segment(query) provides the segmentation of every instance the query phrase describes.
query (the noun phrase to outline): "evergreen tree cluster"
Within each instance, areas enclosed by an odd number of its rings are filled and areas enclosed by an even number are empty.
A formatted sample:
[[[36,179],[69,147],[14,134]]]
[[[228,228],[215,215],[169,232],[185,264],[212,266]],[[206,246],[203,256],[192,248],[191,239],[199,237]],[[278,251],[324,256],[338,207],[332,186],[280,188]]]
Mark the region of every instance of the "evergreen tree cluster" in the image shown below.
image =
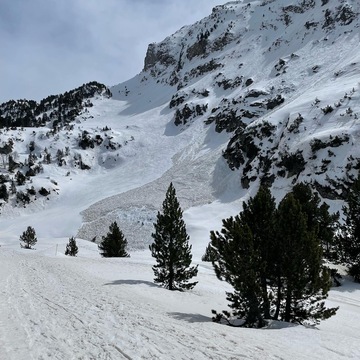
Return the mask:
[[[356,282],[360,282],[360,174],[353,184],[350,190],[345,204],[343,210],[344,220],[340,228],[338,236],[338,241],[340,257],[340,261],[349,267],[349,274],[353,277]]]
[[[237,216],[224,219],[221,232],[211,231],[211,260],[218,279],[226,281],[233,286],[234,292],[226,294],[232,312],[214,313],[214,321],[228,320],[229,324],[232,318],[244,319],[244,326],[263,327],[269,319],[291,322],[316,324],[321,320],[328,318],[336,313],[337,308],[326,308],[324,302],[331,285],[330,271],[323,265],[323,248],[325,244],[329,247],[333,244],[336,216],[331,216],[326,206],[320,204],[320,199],[307,185],[299,184],[276,206],[275,200],[267,188],[261,187],[256,195],[243,205],[243,211]]]
[[[95,81],[84,84],[77,88],[59,95],[52,95],[45,98],[38,103],[32,100],[13,100],[0,104],[0,128],[7,127],[34,127],[45,126],[48,122],[53,121],[55,127],[61,124],[65,124],[74,120],[80,113],[83,108],[93,106],[89,99],[97,95],[102,95],[108,97],[112,96],[111,92],[106,86]]]
[[[346,205],[343,212],[345,217],[343,225],[338,226],[339,214],[329,214],[329,205],[322,204],[319,197],[308,185],[298,184],[276,205],[275,199],[267,187],[261,186],[256,195],[243,204],[243,211],[236,216],[224,219],[221,231],[210,231],[210,240],[202,260],[211,261],[218,279],[227,281],[235,291],[226,293],[231,311],[214,312],[213,320],[234,325],[239,318],[245,327],[263,327],[271,320],[310,324],[314,325],[336,314],[337,308],[326,308],[325,303],[331,284],[331,277],[337,282],[336,273],[324,265],[324,259],[346,263],[349,267],[349,272],[356,281],[360,280],[360,175],[350,190]],[[157,263],[152,267],[155,277],[153,281],[170,290],[190,290],[198,283],[190,279],[197,276],[198,266],[192,266],[191,247],[183,218],[183,213],[177,198],[175,188],[171,182],[154,225],[153,242],[149,248]],[[127,239],[114,221],[98,246],[102,257],[129,257],[127,250]],[[37,242],[35,230],[30,226],[20,235],[21,247],[31,249]],[[75,238],[71,236],[65,250],[65,255],[77,256],[78,250]]]

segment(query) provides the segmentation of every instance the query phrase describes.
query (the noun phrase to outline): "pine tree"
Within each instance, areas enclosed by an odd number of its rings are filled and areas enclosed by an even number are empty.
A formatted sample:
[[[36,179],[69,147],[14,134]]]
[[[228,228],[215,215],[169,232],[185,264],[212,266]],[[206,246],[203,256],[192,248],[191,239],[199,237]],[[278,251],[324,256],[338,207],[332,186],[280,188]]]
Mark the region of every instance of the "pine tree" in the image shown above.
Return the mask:
[[[76,239],[74,237],[70,237],[69,240],[68,244],[66,246],[65,255],[74,256],[76,256],[78,252],[78,247],[76,243]]]
[[[243,205],[243,210],[236,218],[231,217],[223,221],[223,226],[221,232],[211,232],[211,245],[214,253],[212,261],[216,275],[220,280],[224,280],[233,286],[235,292],[227,294],[227,299],[231,302],[230,306],[233,310],[232,315],[243,319],[245,326],[264,326],[267,319],[273,319],[299,323],[308,322],[316,323],[335,314],[337,309],[326,309],[324,303],[331,283],[328,269],[323,266],[321,241],[318,235],[319,231],[318,217],[314,217],[312,223],[308,214],[318,214],[316,201],[311,205],[315,207],[308,213],[302,209],[302,204],[295,197],[293,193],[286,195],[276,210],[275,201],[268,189],[260,188],[256,196]],[[225,311],[221,315],[213,311],[215,315],[214,321],[225,319],[229,321],[231,314]]]
[[[9,192],[8,192],[6,184],[2,184],[1,186],[0,184],[0,199],[4,199],[5,202],[7,202],[9,198]]]
[[[13,180],[11,180],[10,189],[11,194],[14,194],[12,195],[16,194],[17,191],[15,181]]]
[[[275,242],[274,229],[276,206],[275,199],[268,188],[261,185],[258,191],[254,198],[250,198],[248,202],[243,204],[243,210],[240,215],[241,219],[248,225],[254,238],[254,247],[259,257],[258,263],[259,269],[259,273],[262,291],[262,306],[265,319],[270,319],[270,313],[269,286],[274,279],[272,277],[273,267],[276,262],[276,258],[278,255]]]
[[[210,235],[212,245],[216,254],[213,260],[213,264],[216,275],[220,280],[227,281],[235,290],[233,293],[227,292],[227,299],[230,303],[229,307],[234,310],[232,314],[223,311],[224,316],[229,320],[232,315],[245,320],[244,326],[255,326],[262,327],[264,324],[264,318],[260,308],[262,299],[261,298],[262,293],[260,275],[260,260],[259,255],[255,249],[253,235],[248,225],[239,215],[234,218],[232,217],[223,220],[223,226],[220,233],[212,231]],[[222,319],[222,315],[217,314],[217,319]]]
[[[20,241],[24,243],[26,245],[20,244],[20,246],[27,249],[31,249],[33,245],[35,245],[37,241],[37,239],[35,231],[31,226],[28,226],[27,230],[23,232],[23,233],[20,237]]]
[[[331,283],[329,270],[323,266],[321,244],[319,238],[316,236],[315,227],[309,229],[307,213],[302,211],[302,206],[292,193],[288,193],[280,203],[278,209],[276,229],[278,239],[277,244],[279,244],[278,253],[278,275],[279,281],[276,315],[280,315],[281,320],[301,323],[309,321],[316,324],[321,320],[328,318],[336,313],[336,308],[325,308],[324,301],[330,288]]]
[[[326,203],[320,204],[320,198],[317,193],[313,192],[308,184],[300,183],[293,186],[292,192],[295,199],[299,201],[302,211],[306,215],[306,219],[308,231],[313,231],[315,235],[321,242],[324,252],[324,257],[330,260],[336,260],[338,251],[336,244],[336,240],[335,233],[338,226],[339,213],[331,214],[329,212],[329,207]]]
[[[26,176],[22,173],[19,171],[18,171],[15,176],[17,182],[17,186],[18,184],[19,186],[24,185],[26,180]]]
[[[127,241],[124,235],[118,226],[116,222],[113,222],[109,227],[109,231],[106,236],[103,236],[101,242],[98,247],[103,257],[130,257],[126,250],[127,245]]]
[[[215,254],[214,253],[211,243],[209,243],[205,250],[205,252],[201,259],[202,261],[207,262],[211,262]]]
[[[158,212],[157,217],[157,221],[154,225],[155,231],[152,235],[154,241],[149,247],[152,255],[156,260],[157,264],[152,267],[155,276],[154,282],[160,284],[170,290],[177,290],[192,289],[198,282],[189,282],[189,280],[197,275],[198,270],[198,266],[190,266],[192,261],[191,248],[189,244],[189,237],[186,231],[186,227],[182,217],[182,211],[176,196],[176,192],[172,182],[167,191],[165,199],[162,205],[162,213]]]
[[[346,204],[343,208],[344,222],[341,228],[341,233],[339,237],[339,241],[342,254],[342,261],[349,266],[349,274],[353,277],[356,282],[360,282],[360,174],[353,184],[349,192],[346,200]]]
[[[238,216],[223,220],[223,227],[221,232],[211,232],[210,236],[213,249],[213,265],[218,278],[227,281],[234,287],[235,291],[233,295],[228,294],[227,298],[233,303],[229,306],[234,309],[233,315],[239,316],[245,319],[245,326],[263,326],[266,319],[270,318],[269,284],[272,277],[272,269],[274,265],[275,247],[274,240],[274,219],[276,207],[275,201],[267,187],[261,187],[254,198],[250,198],[248,202],[243,202],[243,210]]]

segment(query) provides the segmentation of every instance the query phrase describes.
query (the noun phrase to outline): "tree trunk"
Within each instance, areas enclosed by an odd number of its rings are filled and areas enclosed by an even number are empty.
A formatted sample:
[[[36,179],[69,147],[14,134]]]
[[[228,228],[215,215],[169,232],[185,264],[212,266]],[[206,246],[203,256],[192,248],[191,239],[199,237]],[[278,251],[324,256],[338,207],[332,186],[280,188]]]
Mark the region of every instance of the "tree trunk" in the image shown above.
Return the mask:
[[[270,305],[267,290],[267,284],[266,277],[262,275],[261,280],[262,293],[264,304],[264,318],[266,319],[270,319]]]
[[[284,321],[286,322],[290,322],[291,318],[291,302],[292,298],[291,293],[292,293],[291,289],[287,289],[286,303],[285,308],[285,314]]]
[[[279,316],[281,303],[281,299],[282,299],[281,295],[282,285],[281,281],[281,277],[279,276],[278,278],[277,291],[276,308],[275,313],[273,317],[274,320],[277,320]]]
[[[173,264],[170,264],[169,272],[168,289],[170,290],[174,290],[174,275]]]

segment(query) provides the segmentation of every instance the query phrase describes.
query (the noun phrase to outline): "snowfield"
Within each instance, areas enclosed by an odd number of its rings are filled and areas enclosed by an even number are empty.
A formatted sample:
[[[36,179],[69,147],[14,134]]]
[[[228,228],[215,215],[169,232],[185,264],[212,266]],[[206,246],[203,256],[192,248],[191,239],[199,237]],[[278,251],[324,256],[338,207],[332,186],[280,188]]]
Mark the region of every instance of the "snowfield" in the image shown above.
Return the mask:
[[[360,287],[347,282],[341,287],[330,292],[329,305],[341,305],[338,314],[315,329],[281,323],[273,323],[266,329],[259,330],[228,327],[211,322],[211,309],[226,309],[225,291],[229,289],[227,285],[217,280],[209,264],[200,262],[197,286],[190,292],[171,292],[154,285],[152,281],[151,259],[148,251],[140,251],[132,254],[130,259],[100,259],[96,245],[85,241],[78,241],[80,250],[77,258],[65,257],[59,250],[55,257],[56,246],[50,246],[46,249],[34,251],[2,249],[0,253],[1,305],[0,334],[1,360],[45,359],[283,359],[358,359],[360,355],[358,344],[360,328],[359,301]],[[65,245],[65,238],[62,244],[58,241],[62,249]]]

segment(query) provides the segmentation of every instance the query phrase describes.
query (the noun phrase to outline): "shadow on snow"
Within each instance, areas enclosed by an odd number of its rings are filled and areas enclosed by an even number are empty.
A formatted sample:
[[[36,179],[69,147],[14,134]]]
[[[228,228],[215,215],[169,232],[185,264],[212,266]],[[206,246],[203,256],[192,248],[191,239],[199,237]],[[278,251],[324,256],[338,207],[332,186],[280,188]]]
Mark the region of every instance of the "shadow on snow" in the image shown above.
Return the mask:
[[[211,318],[198,314],[193,314],[176,312],[172,312],[167,314],[178,320],[182,320],[191,323],[210,322],[212,322]]]
[[[139,285],[143,284],[152,287],[159,287],[159,286],[149,281],[137,280],[116,280],[114,281],[103,285]]]

